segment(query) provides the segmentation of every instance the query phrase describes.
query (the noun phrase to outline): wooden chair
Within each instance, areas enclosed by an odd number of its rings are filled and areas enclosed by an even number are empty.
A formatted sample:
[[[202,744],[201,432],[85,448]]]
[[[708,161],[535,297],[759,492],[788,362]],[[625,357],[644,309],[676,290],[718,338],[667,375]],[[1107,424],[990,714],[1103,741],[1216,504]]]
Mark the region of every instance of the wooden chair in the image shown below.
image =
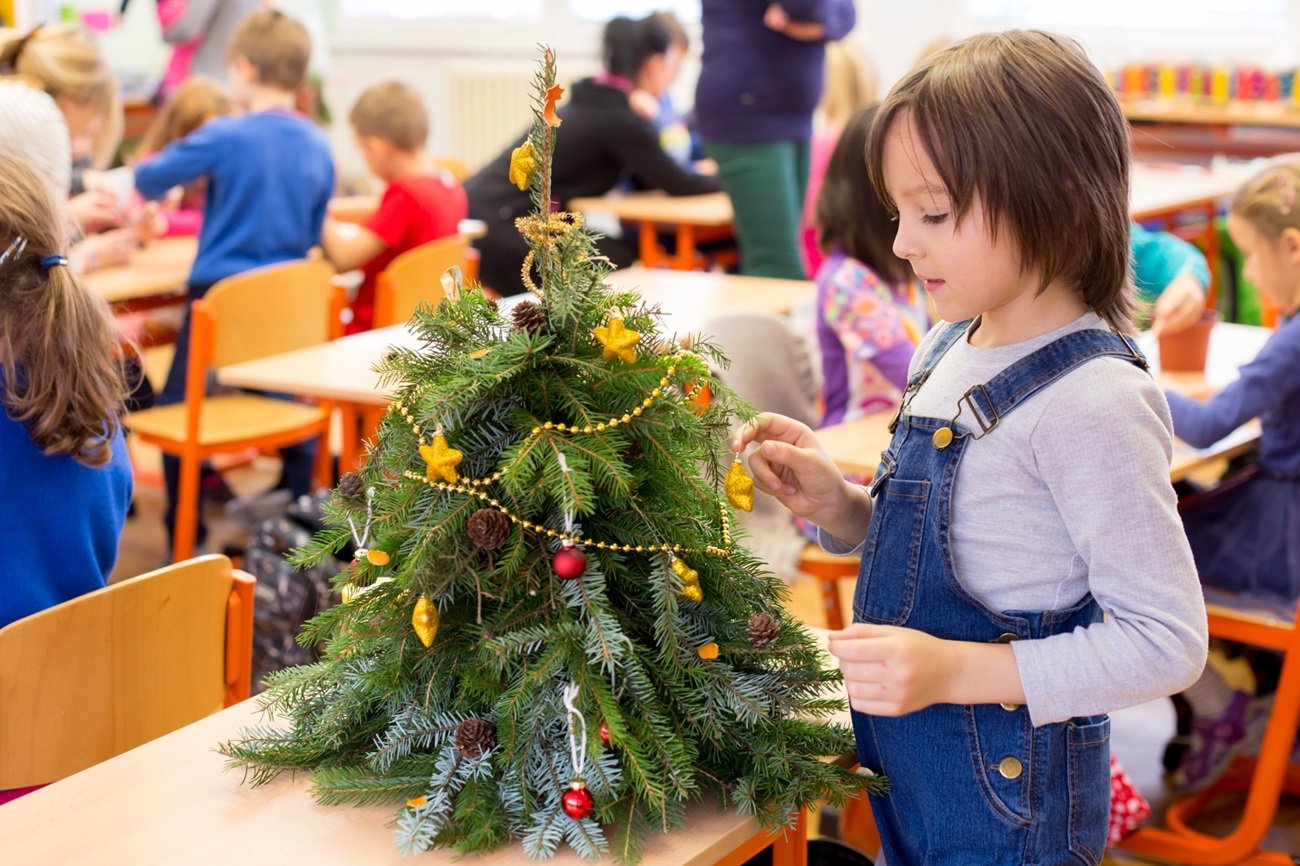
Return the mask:
[[[1289,765],[1300,714],[1300,608],[1291,622],[1211,604],[1207,606],[1210,636],[1275,650],[1283,654],[1282,671],[1258,758],[1239,758],[1219,781],[1206,790],[1177,800],[1167,811],[1164,826],[1143,828],[1123,843],[1123,848],[1141,856],[1196,866],[1291,864],[1298,862],[1288,853],[1261,850],[1260,846],[1275,819],[1281,794],[1300,795],[1300,767]],[[1192,829],[1188,823],[1214,799],[1226,793],[1246,791],[1246,798],[1242,818],[1233,831],[1224,837],[1210,836]]]
[[[826,552],[817,543],[810,543],[803,550],[798,565],[798,570],[816,580],[819,584],[826,616],[826,628],[833,630],[844,628],[846,624],[841,603],[839,585],[842,580],[856,580],[860,562],[859,556],[839,556]]]
[[[405,323],[421,302],[435,305],[444,297],[440,278],[446,269],[456,265],[465,269],[469,242],[464,235],[453,235],[420,245],[397,256],[376,278],[373,324],[376,328]]]
[[[29,787],[56,781],[247,698],[250,692],[254,578],[233,568],[227,557],[212,555],[180,563],[108,586],[0,628],[0,789]]]
[[[185,402],[131,413],[126,425],[142,440],[180,458],[181,468],[172,557],[177,562],[193,556],[199,514],[199,481],[201,462],[211,455],[255,448],[274,449],[320,436],[316,467],[318,484],[327,485],[329,406],[308,404],[243,393],[209,397],[206,392],[208,370],[325,342],[339,333],[344,291],[332,284],[333,269],[324,261],[296,261],[262,268],[222,280],[191,306],[191,331]]]

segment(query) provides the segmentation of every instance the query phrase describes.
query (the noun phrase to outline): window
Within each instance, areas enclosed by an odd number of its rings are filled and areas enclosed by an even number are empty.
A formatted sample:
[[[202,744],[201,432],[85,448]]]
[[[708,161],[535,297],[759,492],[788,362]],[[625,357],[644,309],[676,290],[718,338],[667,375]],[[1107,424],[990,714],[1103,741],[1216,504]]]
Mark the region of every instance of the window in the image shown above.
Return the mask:
[[[1082,29],[1130,29],[1135,30],[1223,32],[1276,32],[1287,27],[1287,0],[1234,0],[1230,3],[1218,0],[1091,0],[1087,3],[1061,3],[1057,0],[967,0],[967,10],[972,22],[982,28],[1031,27],[1067,31]]]
[[[460,0],[341,0],[341,11],[344,18],[359,19],[397,19],[406,20],[429,19],[535,19],[541,17],[545,0],[493,0],[487,3],[467,4]]]
[[[670,11],[682,22],[696,21],[700,19],[700,0],[568,0],[567,4],[572,16],[589,20],[604,21],[619,15],[639,17],[658,11]]]
[[[593,21],[603,21],[618,15],[639,17],[655,11],[673,11],[681,21],[698,21],[700,16],[699,0],[497,0],[468,4],[460,0],[341,0],[342,17],[346,19],[395,19],[399,20],[440,19],[536,20],[547,14]]]

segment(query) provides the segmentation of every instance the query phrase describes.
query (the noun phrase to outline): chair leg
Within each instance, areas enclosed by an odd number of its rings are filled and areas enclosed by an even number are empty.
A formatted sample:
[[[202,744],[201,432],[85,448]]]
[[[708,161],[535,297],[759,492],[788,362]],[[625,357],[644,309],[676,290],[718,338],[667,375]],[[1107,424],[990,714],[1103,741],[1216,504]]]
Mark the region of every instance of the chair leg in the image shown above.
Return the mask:
[[[862,793],[855,797],[840,811],[839,824],[839,836],[842,841],[856,848],[874,859],[880,850],[880,841],[870,806],[869,795]]]
[[[197,454],[187,453],[180,456],[180,477],[173,537],[173,562],[180,562],[192,557],[195,549],[200,515],[199,487],[201,460]]]
[[[334,482],[332,462],[333,456],[331,445],[331,433],[333,413],[333,404],[326,404],[326,420],[317,441],[317,445],[313,470],[313,482],[315,489],[327,489],[332,487]]]

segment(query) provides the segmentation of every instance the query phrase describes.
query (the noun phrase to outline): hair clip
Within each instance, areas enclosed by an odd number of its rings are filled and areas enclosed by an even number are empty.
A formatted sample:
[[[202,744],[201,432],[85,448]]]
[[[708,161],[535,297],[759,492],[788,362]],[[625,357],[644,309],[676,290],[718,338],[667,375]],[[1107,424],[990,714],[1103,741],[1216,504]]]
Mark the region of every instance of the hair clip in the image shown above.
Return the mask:
[[[1288,177],[1284,175],[1279,175],[1277,179],[1278,185],[1283,192],[1283,205],[1280,212],[1284,215],[1289,215],[1295,206],[1296,190],[1294,182]]]
[[[28,243],[24,237],[20,236],[16,236],[3,253],[0,253],[0,266],[4,265],[12,258],[16,259],[22,255],[26,248]]]
[[[40,266],[43,271],[48,272],[52,267],[61,266],[68,266],[69,262],[65,256],[57,254],[52,254],[44,257],[40,260]]]

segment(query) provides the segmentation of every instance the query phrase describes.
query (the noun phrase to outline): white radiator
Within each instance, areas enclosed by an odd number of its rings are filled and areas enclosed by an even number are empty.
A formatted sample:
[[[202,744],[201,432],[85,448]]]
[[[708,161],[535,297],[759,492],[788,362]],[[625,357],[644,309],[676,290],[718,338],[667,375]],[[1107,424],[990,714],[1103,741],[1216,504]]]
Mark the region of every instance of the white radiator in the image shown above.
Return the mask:
[[[533,73],[528,67],[520,71],[465,68],[452,70],[448,77],[449,114],[448,123],[452,154],[467,163],[471,170],[476,171],[496,156],[531,125],[531,97],[533,90]]]

